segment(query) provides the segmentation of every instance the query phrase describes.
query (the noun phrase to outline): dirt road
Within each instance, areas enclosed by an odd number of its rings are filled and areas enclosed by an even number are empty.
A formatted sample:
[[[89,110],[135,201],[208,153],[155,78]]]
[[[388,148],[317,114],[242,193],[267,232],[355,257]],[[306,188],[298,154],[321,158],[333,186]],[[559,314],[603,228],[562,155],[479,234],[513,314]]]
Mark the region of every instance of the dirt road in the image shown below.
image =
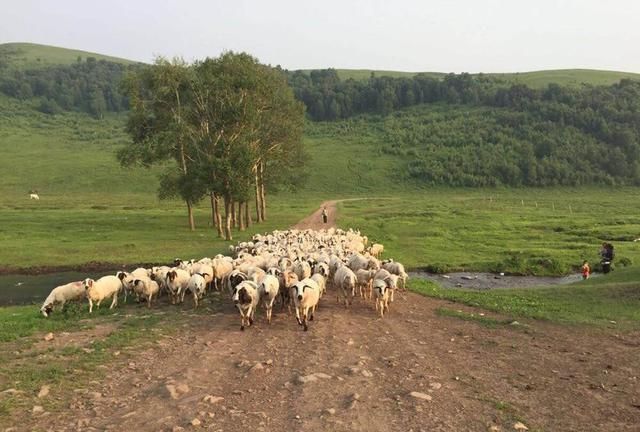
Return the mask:
[[[488,327],[476,321],[441,315],[442,309],[459,310],[501,318],[490,313],[409,293],[401,293],[384,319],[378,318],[369,302],[358,299],[351,310],[338,305],[331,291],[323,300],[315,318],[306,334],[286,312],[278,312],[269,326],[260,310],[255,325],[241,333],[238,313],[224,294],[207,298],[203,307],[210,311],[204,315],[193,315],[172,334],[159,335],[153,345],[122,361],[118,356],[104,366],[106,377],[92,383],[68,382],[70,397],[62,411],[33,415],[28,411],[14,421],[14,430],[73,431],[169,431],[192,430],[235,431],[511,431],[519,421],[533,431],[637,431],[640,420],[638,335],[532,321]],[[314,214],[299,226],[316,226],[318,222]],[[332,224],[336,206],[326,202]],[[141,312],[132,305],[131,313]],[[85,339],[80,348],[91,342]]]
[[[334,201],[327,201],[322,203],[316,211],[292,227],[298,229],[312,229],[317,230],[330,228],[336,226],[336,219],[337,215],[336,204],[338,201],[332,200]],[[327,223],[324,223],[322,219],[322,212],[323,208],[326,209],[328,214]]]

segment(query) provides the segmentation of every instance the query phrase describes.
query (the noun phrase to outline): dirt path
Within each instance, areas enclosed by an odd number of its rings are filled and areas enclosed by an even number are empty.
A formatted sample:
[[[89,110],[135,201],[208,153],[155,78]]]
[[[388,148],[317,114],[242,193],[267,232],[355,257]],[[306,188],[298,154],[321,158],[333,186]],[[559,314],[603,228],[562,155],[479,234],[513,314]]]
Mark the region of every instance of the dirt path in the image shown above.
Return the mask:
[[[337,211],[336,206],[337,200],[323,202],[318,209],[309,216],[296,224],[292,228],[303,230],[304,229],[311,229],[318,230],[336,227],[336,223]],[[322,208],[326,208],[328,215],[327,223],[323,223],[322,216]]]
[[[106,379],[91,384],[68,382],[74,395],[66,410],[36,417],[29,414],[20,417],[18,430],[84,431],[88,430],[177,431],[188,428],[196,418],[202,430],[398,431],[485,431],[494,426],[507,432],[520,420],[532,430],[593,431],[635,431],[640,420],[638,381],[637,334],[623,337],[607,332],[534,322],[488,328],[477,323],[439,315],[438,308],[462,310],[461,306],[408,293],[398,297],[389,316],[379,320],[370,304],[359,300],[350,311],[336,305],[334,296],[323,298],[317,317],[306,334],[290,315],[280,312],[269,327],[261,314],[253,327],[240,333],[238,314],[225,297],[207,300],[212,314],[196,316],[173,336],[160,336],[154,347],[137,354],[126,363],[109,365]],[[431,401],[413,397],[410,392],[420,392]]]
[[[387,317],[379,319],[370,303],[359,298],[350,310],[336,304],[332,291],[327,292],[307,333],[303,332],[292,316],[279,310],[270,326],[260,310],[255,325],[241,333],[238,313],[225,295],[208,296],[202,307],[210,311],[205,315],[193,315],[171,335],[159,335],[154,345],[123,361],[118,357],[104,365],[106,377],[90,383],[68,381],[70,399],[65,401],[66,409],[33,415],[28,410],[11,420],[13,430],[98,431],[170,431],[193,430],[234,431],[513,431],[515,423],[522,422],[532,431],[637,431],[640,420],[638,333],[620,335],[616,331],[558,325],[536,321],[490,326],[441,314],[444,309],[505,318],[481,311],[411,293],[400,293]],[[323,226],[318,211],[297,225],[298,229]],[[335,226],[335,200],[324,203],[329,213],[329,226]]]

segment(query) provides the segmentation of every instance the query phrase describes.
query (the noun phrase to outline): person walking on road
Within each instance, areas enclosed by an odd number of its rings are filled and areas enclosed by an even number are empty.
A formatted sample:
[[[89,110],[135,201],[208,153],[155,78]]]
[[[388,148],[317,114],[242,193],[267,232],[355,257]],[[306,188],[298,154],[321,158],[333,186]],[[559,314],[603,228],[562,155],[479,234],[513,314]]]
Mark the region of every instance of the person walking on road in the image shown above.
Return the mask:
[[[322,212],[322,219],[325,224],[328,222],[328,214],[326,208],[327,207],[323,207]]]

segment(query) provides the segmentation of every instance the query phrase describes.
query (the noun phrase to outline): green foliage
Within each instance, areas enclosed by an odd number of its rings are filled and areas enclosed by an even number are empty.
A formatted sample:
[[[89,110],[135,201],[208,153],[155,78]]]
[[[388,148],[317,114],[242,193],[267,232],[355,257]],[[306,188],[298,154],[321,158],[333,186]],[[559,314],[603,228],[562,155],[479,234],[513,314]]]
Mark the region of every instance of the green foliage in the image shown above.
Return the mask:
[[[106,112],[117,112],[127,110],[129,104],[127,99],[119,89],[120,83],[125,73],[140,68],[134,65],[126,65],[103,60],[96,61],[92,56],[85,61],[67,65],[52,65],[45,68],[21,69],[10,68],[0,69],[0,92],[7,96],[23,100],[38,98],[40,102],[38,109],[42,112],[48,114],[54,114],[62,110],[69,111],[80,111],[89,113],[96,118],[102,118]]]

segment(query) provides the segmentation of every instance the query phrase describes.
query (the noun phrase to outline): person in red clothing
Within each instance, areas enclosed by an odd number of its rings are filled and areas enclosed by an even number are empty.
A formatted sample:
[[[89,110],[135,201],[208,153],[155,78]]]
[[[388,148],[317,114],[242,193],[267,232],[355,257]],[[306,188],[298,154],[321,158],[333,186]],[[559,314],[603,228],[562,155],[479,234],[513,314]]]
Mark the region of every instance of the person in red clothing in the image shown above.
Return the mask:
[[[590,275],[591,270],[587,260],[584,260],[582,267],[582,276],[583,280],[588,279]]]

